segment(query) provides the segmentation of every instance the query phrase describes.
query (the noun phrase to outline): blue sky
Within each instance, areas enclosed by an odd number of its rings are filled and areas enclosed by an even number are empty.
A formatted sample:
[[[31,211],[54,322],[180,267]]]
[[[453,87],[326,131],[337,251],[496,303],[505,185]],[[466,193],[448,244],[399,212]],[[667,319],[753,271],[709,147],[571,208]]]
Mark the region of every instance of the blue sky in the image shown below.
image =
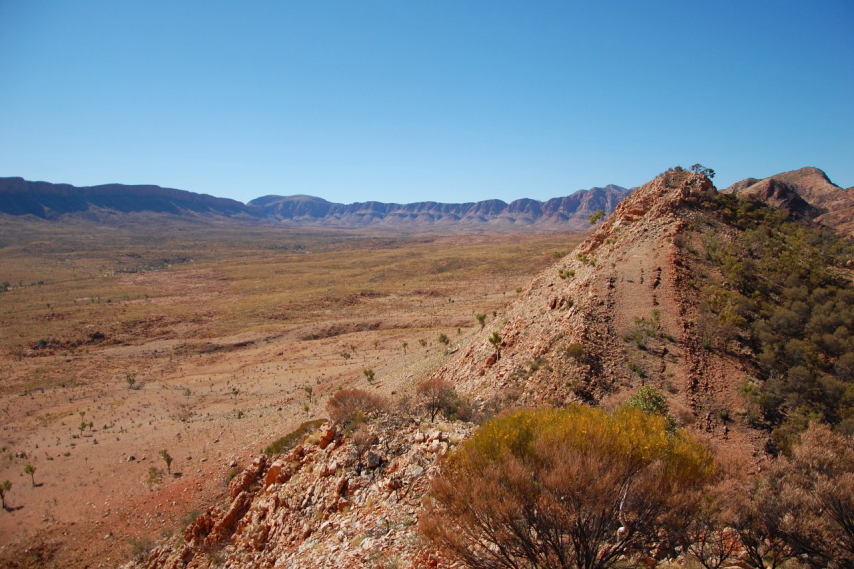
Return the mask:
[[[640,185],[672,165],[702,163],[717,170],[717,186],[809,165],[820,167],[841,187],[854,186],[854,4],[849,0],[550,2],[407,0],[389,1],[159,2],[0,0],[0,175],[85,185],[115,182],[156,184],[246,201],[264,195],[312,194],[337,202],[376,200],[390,202],[546,199],[601,184]]]

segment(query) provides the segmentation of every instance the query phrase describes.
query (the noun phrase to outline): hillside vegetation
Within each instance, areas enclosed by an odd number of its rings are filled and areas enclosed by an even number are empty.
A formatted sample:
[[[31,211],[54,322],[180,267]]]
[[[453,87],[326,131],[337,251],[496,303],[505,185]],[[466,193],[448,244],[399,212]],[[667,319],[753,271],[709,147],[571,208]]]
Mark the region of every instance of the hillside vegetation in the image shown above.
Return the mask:
[[[805,429],[810,421],[826,422],[842,434],[854,434],[854,291],[851,286],[850,260],[854,257],[854,242],[828,229],[787,220],[782,211],[751,198],[717,193],[704,196],[699,206],[713,213],[719,226],[699,229],[682,243],[706,268],[693,285],[700,289],[704,315],[701,330],[704,347],[735,351],[746,350],[760,370],[759,377],[745,380],[741,392],[751,405],[751,420],[756,426],[773,428],[775,444],[788,449],[795,434]],[[737,229],[738,234],[730,235],[724,229]]]

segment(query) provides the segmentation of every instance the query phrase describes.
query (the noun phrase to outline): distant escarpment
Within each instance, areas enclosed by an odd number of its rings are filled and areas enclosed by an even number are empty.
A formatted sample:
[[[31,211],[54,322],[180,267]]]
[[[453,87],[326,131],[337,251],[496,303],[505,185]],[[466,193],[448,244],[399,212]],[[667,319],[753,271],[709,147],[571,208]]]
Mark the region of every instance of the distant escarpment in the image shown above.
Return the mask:
[[[201,219],[223,217],[237,220],[273,222],[304,227],[416,229],[500,229],[585,230],[590,228],[589,216],[599,210],[608,215],[631,190],[613,185],[577,191],[571,195],[544,201],[522,199],[507,203],[497,199],[471,203],[450,204],[431,202],[404,204],[369,202],[341,204],[306,195],[261,197],[244,204],[234,200],[152,185],[131,185],[111,184],[87,187],[28,181],[18,177],[0,178],[0,213],[16,216],[30,215],[51,220],[79,217],[99,222],[121,222],[123,214],[145,213]]]
[[[77,187],[72,185],[28,181],[18,177],[0,178],[0,213],[18,216],[31,215],[45,219],[56,219],[68,214],[88,214],[96,217],[101,214],[149,212],[159,214],[188,215],[249,216],[253,213],[252,209],[235,200],[152,185],[132,185],[110,184],[87,187]]]
[[[599,210],[610,213],[631,190],[613,185],[577,191],[569,196],[551,199],[544,202],[531,199],[522,199],[507,203],[497,199],[478,202],[453,204],[426,202],[405,204],[370,202],[347,204],[332,203],[316,197],[301,195],[284,197],[266,196],[250,201],[249,205],[259,208],[265,217],[271,217],[283,222],[349,228],[368,226],[402,227],[497,226],[530,227],[549,229],[586,229],[590,227],[589,216]]]
[[[745,196],[751,196],[785,210],[791,215],[800,219],[814,221],[833,228],[842,233],[854,234],[854,188],[844,189],[831,182],[822,170],[812,167],[807,167],[787,172],[762,179],[748,178],[734,184],[721,192]]]

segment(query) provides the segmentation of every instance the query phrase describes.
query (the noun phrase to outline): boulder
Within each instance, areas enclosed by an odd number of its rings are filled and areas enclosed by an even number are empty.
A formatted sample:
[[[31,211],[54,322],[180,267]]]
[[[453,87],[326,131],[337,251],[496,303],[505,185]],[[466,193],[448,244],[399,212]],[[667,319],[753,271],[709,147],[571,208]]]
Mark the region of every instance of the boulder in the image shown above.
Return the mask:
[[[276,461],[271,464],[265,476],[264,486],[265,490],[271,485],[277,482],[277,480],[285,464],[280,461]]]
[[[335,424],[327,423],[321,427],[320,432],[320,440],[318,444],[321,449],[325,449],[333,440],[335,436],[337,431],[334,425]]]

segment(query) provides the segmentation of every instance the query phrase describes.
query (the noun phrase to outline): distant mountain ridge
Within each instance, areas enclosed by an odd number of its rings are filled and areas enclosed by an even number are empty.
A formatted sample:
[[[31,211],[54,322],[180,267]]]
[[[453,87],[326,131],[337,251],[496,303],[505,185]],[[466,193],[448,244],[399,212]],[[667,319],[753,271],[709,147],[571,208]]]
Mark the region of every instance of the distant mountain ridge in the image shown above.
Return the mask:
[[[439,227],[528,227],[546,229],[579,230],[589,228],[588,216],[598,210],[610,213],[631,190],[614,185],[578,191],[568,196],[542,201],[524,198],[507,203],[498,199],[456,204],[422,202],[407,204],[368,202],[341,204],[306,195],[261,197],[244,204],[234,200],[152,185],[132,185],[110,184],[88,187],[28,181],[19,177],[0,178],[0,212],[14,216],[31,215],[44,219],[56,220],[67,215],[84,215],[89,218],[115,220],[115,213],[149,213],[179,216],[215,216],[257,221],[262,220],[316,227],[359,228],[364,227],[410,228]]]
[[[86,212],[97,208],[125,213],[138,212],[148,212],[180,215],[188,212],[229,216],[252,213],[243,203],[234,200],[152,185],[133,185],[109,184],[87,187],[78,187],[68,184],[58,184],[28,181],[18,177],[0,178],[0,212],[17,216],[30,214],[45,219],[56,219],[63,215]]]
[[[539,227],[581,229],[589,227],[589,215],[600,209],[609,214],[631,190],[613,184],[604,187],[578,191],[569,196],[551,199],[544,202],[526,198],[507,203],[498,199],[454,204],[431,202],[419,202],[407,204],[385,203],[372,201],[345,205],[306,195],[284,196],[266,196],[250,201],[248,205],[259,208],[264,212],[263,217],[271,217],[286,222],[344,227],[355,227],[367,225],[399,226],[410,225],[418,226],[433,225],[443,226],[460,224],[471,225],[483,224],[535,226]]]

